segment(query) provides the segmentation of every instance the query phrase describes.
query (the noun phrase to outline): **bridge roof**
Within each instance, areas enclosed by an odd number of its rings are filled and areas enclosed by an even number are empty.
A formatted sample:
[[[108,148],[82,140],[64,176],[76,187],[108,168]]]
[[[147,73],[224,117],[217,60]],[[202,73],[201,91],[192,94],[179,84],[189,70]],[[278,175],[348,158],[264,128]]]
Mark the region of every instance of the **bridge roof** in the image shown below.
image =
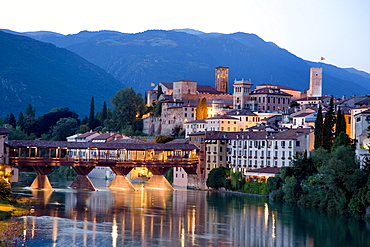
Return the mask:
[[[130,143],[108,142],[103,143],[95,142],[78,142],[56,141],[51,141],[29,140],[10,140],[5,143],[14,148],[30,147],[45,148],[56,148],[81,149],[93,148],[96,149],[107,149],[112,150],[116,149],[137,150],[146,150],[150,149],[157,150],[165,150],[169,151],[174,150],[191,150],[198,149],[194,144],[176,143],[167,144],[159,143]]]

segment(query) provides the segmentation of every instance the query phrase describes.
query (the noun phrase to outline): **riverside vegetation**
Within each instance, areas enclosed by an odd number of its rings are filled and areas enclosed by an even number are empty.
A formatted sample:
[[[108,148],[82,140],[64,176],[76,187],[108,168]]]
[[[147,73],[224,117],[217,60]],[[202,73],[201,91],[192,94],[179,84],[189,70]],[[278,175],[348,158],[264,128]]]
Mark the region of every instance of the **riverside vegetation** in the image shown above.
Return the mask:
[[[0,246],[16,246],[22,240],[23,232],[23,227],[21,222],[15,220],[9,219],[13,216],[18,216],[27,215],[29,212],[28,208],[30,204],[29,200],[22,198],[12,193],[10,187],[9,183],[4,180],[5,179],[0,179]]]

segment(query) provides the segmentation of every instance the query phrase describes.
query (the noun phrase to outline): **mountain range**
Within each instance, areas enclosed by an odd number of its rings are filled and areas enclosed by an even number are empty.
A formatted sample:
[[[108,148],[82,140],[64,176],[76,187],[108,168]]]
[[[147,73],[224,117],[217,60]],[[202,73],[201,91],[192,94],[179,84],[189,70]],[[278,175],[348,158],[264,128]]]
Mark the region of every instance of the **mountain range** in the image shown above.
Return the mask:
[[[57,108],[68,107],[72,110],[82,114],[87,115],[90,109],[91,98],[94,97],[94,101],[96,107],[102,107],[104,101],[109,102],[116,92],[124,87],[123,84],[98,66],[94,65],[78,55],[64,48],[59,48],[52,44],[38,41],[24,36],[16,35],[0,31],[0,98],[2,99],[0,105],[0,117],[12,112],[16,117],[19,112],[24,112],[28,104],[32,104],[38,115],[49,112],[53,108]]]
[[[336,96],[365,95],[370,91],[370,77],[368,73],[351,68],[343,69],[329,64],[312,62],[304,60],[270,42],[266,42],[254,34],[240,33],[227,34],[215,33],[205,33],[195,30],[187,29],[167,30],[151,30],[140,33],[131,34],[114,31],[100,31],[96,32],[84,31],[77,34],[65,35],[46,31],[18,33],[6,30],[14,34],[26,36],[46,43],[50,43],[60,48],[71,51],[104,70],[127,87],[131,87],[138,92],[144,93],[151,88],[150,83],[170,82],[182,79],[196,80],[199,84],[214,86],[215,68],[219,66],[229,67],[229,89],[235,79],[250,79],[254,85],[269,83],[287,86],[303,91],[309,88],[309,67],[323,67],[323,93]],[[78,91],[82,89],[76,83],[69,86],[76,86]],[[111,97],[105,96],[107,102],[114,96],[110,93]],[[118,82],[114,81],[112,88],[116,88]]]

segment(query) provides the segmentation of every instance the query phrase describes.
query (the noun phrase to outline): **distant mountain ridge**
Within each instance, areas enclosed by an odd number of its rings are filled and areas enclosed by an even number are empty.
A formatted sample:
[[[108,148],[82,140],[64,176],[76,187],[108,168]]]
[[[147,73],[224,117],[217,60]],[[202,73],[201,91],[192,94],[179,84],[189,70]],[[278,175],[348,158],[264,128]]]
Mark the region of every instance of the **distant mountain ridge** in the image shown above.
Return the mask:
[[[22,34],[45,42],[49,42],[72,51],[105,70],[126,85],[142,93],[150,89],[150,83],[169,82],[184,78],[196,81],[201,84],[214,86],[214,68],[220,66],[230,67],[229,78],[230,89],[234,79],[251,79],[254,85],[265,83],[279,84],[302,90],[309,89],[309,67],[314,66],[323,67],[323,93],[338,96],[355,94],[360,95],[370,92],[370,74],[352,69],[344,69],[322,63],[316,63],[304,60],[270,42],[265,42],[255,34],[239,33],[226,34],[216,33],[207,33],[190,29],[177,29],[168,31],[160,30],[153,30],[132,34],[109,31],[90,32],[86,31],[71,35],[62,35],[54,33],[36,32]]]
[[[26,37],[0,31],[0,97],[2,100],[0,104],[0,117],[12,112],[16,117],[19,112],[24,112],[28,104],[32,104],[36,110],[36,114],[43,114],[49,112],[52,108],[67,107],[83,116],[88,115],[91,99],[94,96],[96,108],[103,106],[103,101],[109,102],[116,92],[125,86],[112,76],[102,69],[74,53],[64,48],[59,48],[52,44],[42,42]],[[58,34],[45,33],[46,36],[53,35],[58,36]],[[40,32],[38,37],[42,36]]]
[[[113,31],[99,31],[95,32],[83,31],[77,34],[65,35],[47,31],[19,33],[7,30],[4,31],[33,38],[43,42],[50,43],[65,49],[58,49],[54,47],[56,54],[62,50],[69,50],[88,60],[94,68],[93,74],[103,76],[104,80],[91,80],[89,85],[80,86],[76,83],[64,84],[64,90],[70,91],[74,95],[81,93],[86,98],[93,96],[92,91],[98,92],[96,108],[103,99],[109,101],[120,88],[119,80],[127,87],[131,87],[138,92],[144,93],[151,88],[150,83],[171,82],[181,79],[187,79],[196,81],[200,84],[214,86],[215,76],[215,68],[219,66],[229,66],[229,86],[231,94],[233,79],[251,79],[254,85],[269,83],[283,85],[303,91],[309,88],[309,67],[323,67],[323,93],[339,97],[344,96],[370,94],[370,74],[350,68],[342,69],[329,64],[312,62],[304,60],[270,42],[265,42],[255,34],[239,33],[226,34],[218,33],[205,33],[200,31],[188,29],[167,30],[153,30],[132,34]],[[48,96],[48,92],[42,92],[42,88],[35,91],[40,92],[27,98],[25,94],[21,97],[24,80],[14,80],[10,83],[3,75],[4,71],[0,73],[3,85],[16,85],[18,91],[12,92],[13,96],[6,96],[6,101],[13,97],[25,102],[46,102],[58,99]],[[85,108],[89,101],[83,106],[74,99],[62,107],[67,106],[74,110],[76,105],[80,108]],[[19,109],[20,103],[11,104],[10,109]],[[49,69],[58,71],[64,66],[57,66]],[[51,52],[47,55],[52,61],[55,55]],[[58,90],[47,90],[55,94],[60,91],[60,86]],[[106,77],[105,72],[116,78]],[[62,75],[58,74],[53,75],[54,79]],[[96,65],[105,70],[100,70],[92,64]],[[72,60],[80,60],[77,55]],[[64,62],[73,65],[74,61]],[[105,90],[98,90],[105,87],[109,88]],[[21,42],[31,42],[25,39]],[[26,71],[22,74],[27,77]],[[75,65],[68,68],[80,66]],[[49,43],[44,46],[49,47]]]

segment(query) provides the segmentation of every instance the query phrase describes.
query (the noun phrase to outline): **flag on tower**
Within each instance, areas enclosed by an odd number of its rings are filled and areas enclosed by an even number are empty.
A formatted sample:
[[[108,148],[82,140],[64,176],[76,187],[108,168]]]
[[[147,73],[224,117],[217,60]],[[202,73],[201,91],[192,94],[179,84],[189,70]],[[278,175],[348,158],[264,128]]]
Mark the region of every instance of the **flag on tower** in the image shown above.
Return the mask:
[[[156,85],[154,83],[150,83],[150,86],[153,87]]]
[[[326,58],[322,57],[321,56],[321,61],[326,60]]]

